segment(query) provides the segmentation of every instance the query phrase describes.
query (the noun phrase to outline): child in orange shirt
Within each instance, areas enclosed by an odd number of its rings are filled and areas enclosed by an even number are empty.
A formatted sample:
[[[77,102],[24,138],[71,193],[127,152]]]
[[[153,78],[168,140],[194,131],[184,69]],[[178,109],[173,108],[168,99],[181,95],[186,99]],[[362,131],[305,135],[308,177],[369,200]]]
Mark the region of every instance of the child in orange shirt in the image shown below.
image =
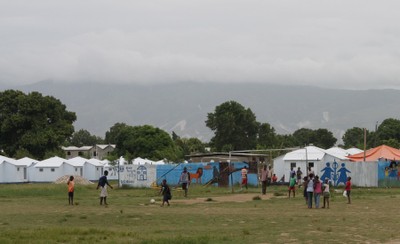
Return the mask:
[[[74,177],[72,176],[71,175],[67,183],[68,187],[68,193],[69,201],[69,205],[73,205],[74,191]]]

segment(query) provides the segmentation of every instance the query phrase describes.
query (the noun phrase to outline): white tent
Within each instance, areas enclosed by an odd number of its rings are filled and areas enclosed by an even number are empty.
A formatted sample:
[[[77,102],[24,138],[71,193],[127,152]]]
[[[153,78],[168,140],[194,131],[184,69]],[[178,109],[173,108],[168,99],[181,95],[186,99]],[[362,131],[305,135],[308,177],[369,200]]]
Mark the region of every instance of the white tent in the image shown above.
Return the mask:
[[[349,160],[346,157],[334,150],[328,151],[318,147],[312,146],[307,146],[307,147],[292,151],[286,154],[282,157],[279,157],[275,160],[274,158],[274,171],[279,180],[284,174],[285,178],[285,181],[288,182],[290,177],[290,172],[293,167],[296,171],[299,167],[303,173],[303,178],[307,173],[307,164],[312,167],[312,169],[316,175],[319,175],[321,170],[325,167],[325,162],[341,161],[345,161]]]
[[[100,160],[92,158],[93,159],[89,159],[85,165],[84,170],[84,174],[86,179],[91,180],[98,180],[103,174],[104,170],[103,168],[104,166]]]
[[[64,170],[64,174],[67,175],[75,175],[80,176],[85,178],[84,173],[84,166],[88,160],[79,156],[66,160],[66,164]]]
[[[33,167],[31,181],[34,182],[53,182],[59,178],[65,175],[64,169],[64,165],[65,165],[67,160],[56,156],[42,161],[40,161],[35,165]]]
[[[20,170],[23,174],[23,170],[20,169],[23,167],[20,167],[14,164],[15,160],[15,159],[10,158],[3,156],[0,155],[0,183],[13,183],[18,182],[17,180]]]

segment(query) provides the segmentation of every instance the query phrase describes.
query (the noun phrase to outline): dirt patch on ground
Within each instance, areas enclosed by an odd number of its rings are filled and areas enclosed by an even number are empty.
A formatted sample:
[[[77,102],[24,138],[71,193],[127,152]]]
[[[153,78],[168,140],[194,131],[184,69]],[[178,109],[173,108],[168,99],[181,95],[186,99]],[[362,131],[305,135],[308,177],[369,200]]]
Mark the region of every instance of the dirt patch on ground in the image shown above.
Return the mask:
[[[245,202],[252,201],[256,198],[258,197],[262,200],[266,200],[272,198],[274,194],[266,194],[266,195],[250,193],[238,193],[240,194],[235,194],[223,196],[198,198],[193,198],[183,199],[173,200],[173,202],[177,203],[192,204],[210,202],[208,203],[229,202]],[[209,200],[211,199],[212,201]]]
[[[80,176],[74,176],[74,180],[75,184],[88,185],[93,183],[86,179]],[[66,184],[69,179],[70,175],[66,175],[57,179],[54,183],[59,184]]]

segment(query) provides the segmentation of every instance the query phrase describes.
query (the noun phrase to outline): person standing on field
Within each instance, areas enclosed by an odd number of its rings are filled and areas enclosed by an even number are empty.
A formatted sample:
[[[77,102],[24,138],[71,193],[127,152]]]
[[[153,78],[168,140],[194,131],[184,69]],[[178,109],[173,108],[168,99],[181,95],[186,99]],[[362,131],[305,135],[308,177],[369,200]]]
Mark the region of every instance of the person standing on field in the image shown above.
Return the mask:
[[[326,177],[325,182],[323,185],[323,205],[322,209],[323,208],[327,207],[329,210],[329,202],[330,194],[329,179],[327,178]]]
[[[274,175],[274,171],[272,167],[270,166],[272,165],[269,165],[268,170],[268,176],[267,181],[268,185],[270,185],[272,181],[272,179]]]
[[[100,199],[100,205],[102,205],[104,200],[104,204],[107,205],[107,195],[108,197],[107,186],[108,186],[112,189],[114,188],[109,184],[107,178],[108,172],[106,169],[103,176],[99,178],[98,184],[96,189],[99,189],[101,186]]]
[[[351,177],[348,177],[347,180],[345,188],[347,196],[348,202],[348,204],[351,204],[351,184],[352,186],[351,181]]]
[[[295,190],[296,180],[295,173],[292,173],[289,181],[289,191],[288,198],[290,198],[291,194],[292,191],[293,193],[293,197],[295,197]]]
[[[268,174],[268,170],[266,165],[263,165],[263,167],[261,171],[260,179],[262,184],[262,194],[265,195],[266,193],[267,182]]]
[[[70,176],[68,182],[67,180],[68,190],[69,205],[73,205],[74,203],[74,177],[72,176]]]
[[[188,187],[190,183],[190,176],[189,172],[188,172],[186,167],[184,167],[183,172],[181,174],[178,184],[182,183],[182,190],[184,190],[184,197],[187,197],[188,191]]]
[[[241,190],[243,190],[243,186],[245,186],[246,190],[248,189],[248,173],[247,166],[244,166],[241,171],[241,180],[242,178],[241,186]]]
[[[166,179],[163,179],[161,186],[160,193],[161,194],[163,195],[163,201],[161,205],[162,206],[164,206],[165,203],[167,203],[167,206],[170,206],[169,199],[170,201],[172,197],[170,188],[167,183]]]

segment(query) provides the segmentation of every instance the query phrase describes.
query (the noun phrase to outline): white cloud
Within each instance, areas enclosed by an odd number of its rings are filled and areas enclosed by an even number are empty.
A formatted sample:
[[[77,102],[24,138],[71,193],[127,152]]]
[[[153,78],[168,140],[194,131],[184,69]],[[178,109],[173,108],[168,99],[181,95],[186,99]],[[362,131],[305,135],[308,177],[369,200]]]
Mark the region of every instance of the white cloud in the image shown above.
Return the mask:
[[[184,81],[241,82],[267,82],[349,88],[400,88],[400,58],[398,47],[400,37],[399,18],[397,12],[400,2],[396,1],[299,1],[278,0],[274,1],[251,0],[247,1],[182,1],[79,1],[57,2],[49,1],[14,1],[0,4],[0,32],[4,34],[0,42],[0,82],[27,83],[48,79],[65,82],[71,81],[132,82],[144,83]]]

